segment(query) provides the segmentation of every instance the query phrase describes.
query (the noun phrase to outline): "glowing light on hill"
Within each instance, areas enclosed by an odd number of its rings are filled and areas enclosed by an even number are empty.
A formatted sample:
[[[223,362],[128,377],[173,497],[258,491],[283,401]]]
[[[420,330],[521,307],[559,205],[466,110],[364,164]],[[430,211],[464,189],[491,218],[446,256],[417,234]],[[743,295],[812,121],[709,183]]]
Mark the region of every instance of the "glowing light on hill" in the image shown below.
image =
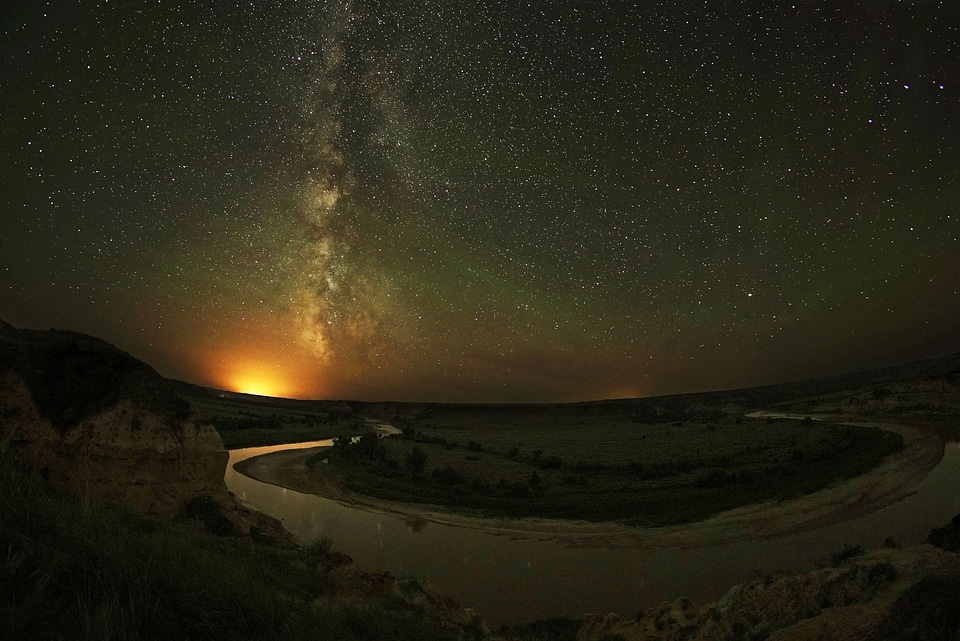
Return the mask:
[[[234,391],[247,394],[251,394],[263,396],[282,396],[280,388],[275,381],[258,379],[249,377],[244,378],[238,378],[232,386]]]
[[[280,368],[253,362],[251,363],[237,363],[223,376],[225,389],[242,393],[264,396],[279,397],[291,396],[292,387],[286,379]]]
[[[223,390],[265,396],[301,399],[322,397],[327,391],[325,378],[316,359],[307,354],[292,342],[284,338],[283,327],[267,322],[261,322],[251,326],[248,332],[240,333],[235,337],[227,337],[225,344],[197,352],[197,364],[203,375],[197,377],[206,385]]]

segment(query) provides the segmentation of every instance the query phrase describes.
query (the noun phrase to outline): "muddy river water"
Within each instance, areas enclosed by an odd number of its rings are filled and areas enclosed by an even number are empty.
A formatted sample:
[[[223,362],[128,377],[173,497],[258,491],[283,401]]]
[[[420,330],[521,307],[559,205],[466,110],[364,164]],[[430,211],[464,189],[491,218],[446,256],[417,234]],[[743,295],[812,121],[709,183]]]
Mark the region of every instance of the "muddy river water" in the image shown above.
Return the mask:
[[[358,567],[371,571],[389,571],[397,575],[427,579],[434,587],[480,613],[492,626],[557,616],[578,618],[585,614],[615,612],[627,616],[665,600],[687,597],[696,602],[715,600],[732,585],[776,571],[800,571],[812,568],[848,543],[878,548],[888,536],[906,545],[924,541],[930,529],[944,524],[960,512],[960,443],[947,443],[943,458],[909,496],[870,514],[810,531],[762,540],[743,540],[699,547],[637,549],[570,548],[556,541],[520,540],[475,529],[435,523],[346,505],[331,500],[256,481],[235,471],[234,465],[241,460],[280,450],[329,445],[329,441],[231,451],[225,479],[228,487],[247,505],[281,520],[287,529],[306,542],[325,536],[333,540],[334,548],[351,556]]]

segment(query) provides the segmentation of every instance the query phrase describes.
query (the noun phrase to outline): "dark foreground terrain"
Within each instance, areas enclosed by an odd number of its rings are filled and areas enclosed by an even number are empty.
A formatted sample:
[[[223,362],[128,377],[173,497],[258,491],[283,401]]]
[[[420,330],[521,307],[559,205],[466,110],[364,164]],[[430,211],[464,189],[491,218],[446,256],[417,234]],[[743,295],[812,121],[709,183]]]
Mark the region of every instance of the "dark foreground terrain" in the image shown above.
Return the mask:
[[[419,581],[357,571],[325,541],[299,548],[252,522],[223,495],[222,474],[206,474],[217,461],[226,464],[219,436],[204,426],[219,423],[228,443],[314,439],[370,431],[366,418],[388,421],[403,429],[406,437],[387,441],[369,438],[342,448],[346,466],[379,475],[379,466],[460,500],[474,483],[465,466],[482,462],[483,474],[500,475],[525,508],[543,496],[569,488],[571,497],[592,489],[624,497],[632,492],[617,485],[679,479],[680,485],[722,497],[749,487],[751,474],[827,461],[844,443],[852,460],[865,448],[878,458],[894,441],[841,424],[850,421],[897,422],[955,439],[960,407],[960,368],[956,357],[851,377],[754,390],[637,401],[509,408],[273,400],[208,390],[162,379],[152,369],[101,341],[69,332],[28,332],[0,323],[0,435],[0,639],[479,639],[698,639],[793,638],[957,639],[960,608],[960,566],[955,553],[928,546],[867,552],[854,548],[839,550],[823,569],[792,577],[770,577],[736,587],[716,604],[696,605],[680,600],[630,618],[603,616],[541,622],[491,635],[480,617],[433,593]],[[203,476],[171,476],[177,487],[166,488],[164,475],[125,483],[140,463],[155,465],[168,459],[174,468],[192,460]],[[834,417],[834,421],[750,421],[737,419],[757,408]],[[83,494],[86,473],[131,464],[109,488],[99,476],[102,501]],[[956,522],[933,534],[930,541],[946,549],[956,548]],[[136,494],[144,487],[169,495],[162,504]],[[674,457],[658,453],[671,440],[682,444]],[[195,496],[182,494],[199,482],[207,485]],[[29,466],[31,455],[54,466]],[[780,491],[803,492],[803,485]]]

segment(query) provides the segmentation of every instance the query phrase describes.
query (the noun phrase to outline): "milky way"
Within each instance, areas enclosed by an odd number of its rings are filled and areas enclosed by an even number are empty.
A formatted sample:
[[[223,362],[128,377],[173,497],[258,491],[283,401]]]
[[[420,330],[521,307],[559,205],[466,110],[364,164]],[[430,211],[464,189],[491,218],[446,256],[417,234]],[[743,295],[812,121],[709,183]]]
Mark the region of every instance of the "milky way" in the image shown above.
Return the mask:
[[[189,3],[4,3],[0,86],[0,317],[17,325],[74,329],[104,337],[176,378],[235,389],[240,376],[274,380],[269,392],[302,396],[438,400],[553,401],[737,387],[847,371],[957,350],[960,297],[960,93],[960,16],[950,3],[861,2],[776,4],[758,2],[592,3],[476,0],[462,3],[356,2],[260,2],[202,7]]]

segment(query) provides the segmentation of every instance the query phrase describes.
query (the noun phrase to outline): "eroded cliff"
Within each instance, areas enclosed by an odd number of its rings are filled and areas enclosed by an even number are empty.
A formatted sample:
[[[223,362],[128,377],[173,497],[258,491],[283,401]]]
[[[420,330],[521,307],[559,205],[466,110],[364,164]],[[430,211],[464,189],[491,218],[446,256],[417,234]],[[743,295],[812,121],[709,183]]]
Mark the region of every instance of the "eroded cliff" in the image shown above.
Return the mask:
[[[189,406],[179,398],[168,381],[141,362],[100,340],[69,332],[19,330],[5,324],[0,327],[0,446],[9,448],[57,482],[91,498],[112,503],[123,503],[140,513],[172,517],[194,510],[199,499],[225,517],[236,532],[248,533],[252,521],[272,530],[274,526],[236,504],[223,481],[228,455],[215,428],[193,421]]]

